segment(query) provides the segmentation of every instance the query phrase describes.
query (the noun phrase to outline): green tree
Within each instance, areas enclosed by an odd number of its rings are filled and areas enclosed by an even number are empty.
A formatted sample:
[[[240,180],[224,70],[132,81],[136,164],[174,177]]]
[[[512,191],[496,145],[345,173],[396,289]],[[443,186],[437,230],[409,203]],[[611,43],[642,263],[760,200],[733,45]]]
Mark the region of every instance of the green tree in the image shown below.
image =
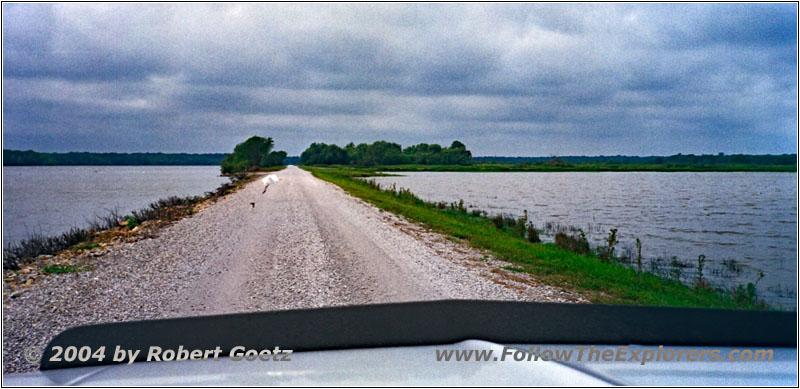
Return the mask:
[[[348,151],[334,144],[329,145],[324,143],[312,143],[301,155],[301,162],[307,165],[330,164],[349,164]]]
[[[444,148],[440,145],[420,143],[403,149],[399,144],[385,141],[377,141],[369,144],[362,143],[356,146],[353,142],[347,144],[343,149],[334,144],[314,143],[307,148],[301,155],[301,162],[308,165],[321,164],[347,164],[363,166],[397,165],[410,163],[431,165],[440,164],[469,165],[472,161],[471,153],[464,144],[458,141],[454,141],[449,148]]]
[[[456,140],[457,141],[453,141],[450,147],[442,152],[443,163],[449,165],[466,165],[470,164],[472,160],[472,156],[470,151],[466,149],[466,146],[462,143]]]
[[[251,166],[256,166],[260,165],[262,158],[270,153],[274,144],[272,138],[265,138],[257,136],[253,136],[234,148],[234,154],[240,155],[246,159]]]
[[[272,152],[274,142],[272,138],[265,138],[257,136],[253,136],[235,147],[233,153],[226,155],[221,164],[221,170],[223,174],[228,174],[250,170],[255,167],[282,165],[287,153],[282,151]]]
[[[288,154],[284,151],[273,151],[268,154],[263,156],[260,165],[268,167],[269,166],[280,166],[284,164],[284,161]]]

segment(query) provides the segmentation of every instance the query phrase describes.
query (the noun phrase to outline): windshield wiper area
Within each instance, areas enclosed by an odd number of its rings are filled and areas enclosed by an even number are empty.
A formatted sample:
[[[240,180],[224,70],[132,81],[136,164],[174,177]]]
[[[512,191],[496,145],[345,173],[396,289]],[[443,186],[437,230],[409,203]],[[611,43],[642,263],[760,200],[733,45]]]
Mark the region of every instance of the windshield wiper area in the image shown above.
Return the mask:
[[[167,350],[219,350],[218,356],[227,356],[236,347],[260,350],[281,347],[295,352],[363,348],[451,344],[472,338],[503,344],[607,344],[796,347],[796,313],[790,312],[651,307],[493,301],[444,300],[436,301],[263,312],[89,325],[68,329],[54,338],[43,352],[40,370],[124,363],[110,358],[67,361],[63,358],[53,358],[54,350],[88,346],[92,351],[105,347],[109,356],[116,349],[142,351],[132,360],[145,361],[152,346]]]

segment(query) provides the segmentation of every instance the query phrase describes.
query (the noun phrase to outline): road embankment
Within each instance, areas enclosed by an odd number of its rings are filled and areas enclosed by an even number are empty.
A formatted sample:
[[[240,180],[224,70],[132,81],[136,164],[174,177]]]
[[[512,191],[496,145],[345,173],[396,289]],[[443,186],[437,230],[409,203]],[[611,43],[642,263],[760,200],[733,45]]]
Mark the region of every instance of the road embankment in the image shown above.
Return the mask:
[[[33,370],[34,366],[24,360],[25,347],[43,347],[60,331],[73,326],[105,322],[343,305],[446,299],[481,299],[560,302],[586,302],[580,295],[562,288],[544,285],[531,275],[505,270],[507,263],[493,259],[491,253],[475,249],[357,199],[336,186],[295,167],[290,167],[277,173],[280,180],[263,193],[263,184],[258,180],[216,202],[204,210],[160,230],[151,238],[112,246],[101,257],[87,258],[92,264],[84,270],[65,274],[50,274],[12,298],[4,296],[4,373]]]

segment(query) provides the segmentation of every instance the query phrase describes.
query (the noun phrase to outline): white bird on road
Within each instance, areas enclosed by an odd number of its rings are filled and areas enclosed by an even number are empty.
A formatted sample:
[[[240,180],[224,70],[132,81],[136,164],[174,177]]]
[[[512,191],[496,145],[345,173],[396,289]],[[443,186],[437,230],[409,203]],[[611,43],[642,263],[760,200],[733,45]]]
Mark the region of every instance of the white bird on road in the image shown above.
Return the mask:
[[[263,192],[262,190],[262,194],[264,194],[269,186],[269,184],[273,182],[278,183],[279,179],[275,174],[271,174],[266,176],[261,180],[262,182],[265,186]]]

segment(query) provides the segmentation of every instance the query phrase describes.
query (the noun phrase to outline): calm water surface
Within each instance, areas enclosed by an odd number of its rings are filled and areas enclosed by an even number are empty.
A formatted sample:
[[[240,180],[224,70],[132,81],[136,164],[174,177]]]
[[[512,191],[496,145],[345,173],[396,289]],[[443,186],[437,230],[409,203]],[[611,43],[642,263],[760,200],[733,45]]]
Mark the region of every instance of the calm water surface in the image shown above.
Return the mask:
[[[628,172],[591,173],[574,172],[558,173],[457,173],[409,172],[400,177],[375,177],[385,187],[394,184],[399,188],[407,188],[425,200],[451,202],[463,199],[468,207],[484,210],[491,214],[507,213],[521,216],[526,209],[531,221],[539,228],[559,229],[571,226],[583,229],[593,244],[601,245],[610,228],[617,228],[622,248],[632,248],[636,237],[642,240],[644,257],[665,266],[674,255],[688,263],[694,263],[700,254],[709,258],[703,275],[727,286],[756,281],[760,269],[766,276],[757,284],[759,294],[773,303],[794,307],[796,291],[797,243],[796,221],[797,215],[796,175],[789,173],[697,173]],[[681,269],[686,278],[691,278],[693,269]],[[732,267],[722,262],[730,258],[736,262]]]
[[[59,234],[74,226],[87,227],[89,221],[114,209],[127,213],[147,206],[152,202],[165,197],[199,195],[212,190],[229,179],[219,176],[219,166],[26,166],[26,167],[3,167],[3,247],[20,240],[32,233]]]

